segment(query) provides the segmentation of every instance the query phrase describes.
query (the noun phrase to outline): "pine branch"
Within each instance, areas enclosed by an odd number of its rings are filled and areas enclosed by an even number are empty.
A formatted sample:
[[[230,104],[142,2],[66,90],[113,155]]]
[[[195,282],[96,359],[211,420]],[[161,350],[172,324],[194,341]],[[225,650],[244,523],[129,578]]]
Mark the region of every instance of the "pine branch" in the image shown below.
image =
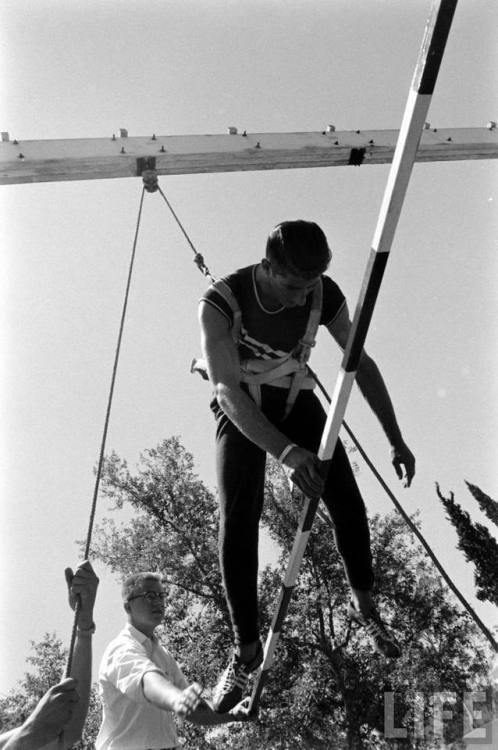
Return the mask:
[[[464,511],[454,498],[454,493],[450,492],[449,497],[444,497],[440,490],[439,485],[436,484],[437,493],[446,510],[448,518],[456,529],[459,538],[458,547],[464,554],[467,560],[475,565],[474,579],[477,590],[476,594],[478,599],[490,601],[498,606],[498,584],[496,574],[498,567],[498,544],[483,525],[477,523],[473,523],[468,512]]]
[[[498,527],[498,502],[494,500],[486,494],[477,486],[465,481],[467,487],[473,496],[477,501],[481,509],[489,519]]]

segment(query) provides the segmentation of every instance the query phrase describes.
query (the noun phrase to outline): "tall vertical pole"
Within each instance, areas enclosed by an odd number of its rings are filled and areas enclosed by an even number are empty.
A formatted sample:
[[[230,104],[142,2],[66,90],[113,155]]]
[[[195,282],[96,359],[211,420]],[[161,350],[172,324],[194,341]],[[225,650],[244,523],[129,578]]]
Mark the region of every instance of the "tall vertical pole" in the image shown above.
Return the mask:
[[[434,0],[427,23],[416,65],[373,239],[372,246],[350,333],[333,394],[318,454],[320,459],[328,462],[332,457],[355,378],[358,365],[383,277],[427,114],[429,108],[456,6],[458,0]],[[256,708],[272,665],[280,633],[319,502],[306,498],[279,598],[265,646],[263,664],[255,680],[250,703],[251,711]]]

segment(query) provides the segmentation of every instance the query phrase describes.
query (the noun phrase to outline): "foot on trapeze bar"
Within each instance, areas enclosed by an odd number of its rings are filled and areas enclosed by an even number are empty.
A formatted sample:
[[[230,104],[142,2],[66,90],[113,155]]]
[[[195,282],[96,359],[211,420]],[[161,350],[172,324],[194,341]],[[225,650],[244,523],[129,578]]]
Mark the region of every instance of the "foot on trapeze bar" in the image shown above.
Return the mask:
[[[371,640],[376,651],[385,656],[391,658],[399,658],[401,655],[401,649],[394,637],[387,629],[383,623],[378,611],[373,606],[367,613],[363,613],[355,608],[354,604],[350,602],[348,608],[348,616],[354,622],[365,629]]]
[[[248,662],[243,662],[238,655],[234,653],[228,666],[221,676],[217,684],[214,692],[213,707],[217,713],[225,713],[229,711],[240,702],[247,691],[247,686],[252,673],[260,666],[263,660],[263,651],[261,643],[259,641],[255,656]]]

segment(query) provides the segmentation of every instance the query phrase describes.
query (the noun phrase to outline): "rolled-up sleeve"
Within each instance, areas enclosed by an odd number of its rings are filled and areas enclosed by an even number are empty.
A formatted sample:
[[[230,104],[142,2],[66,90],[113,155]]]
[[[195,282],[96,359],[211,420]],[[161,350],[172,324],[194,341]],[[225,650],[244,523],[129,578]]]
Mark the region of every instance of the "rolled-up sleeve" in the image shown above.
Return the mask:
[[[172,656],[168,654],[167,657],[168,661],[167,668],[165,674],[166,678],[170,680],[175,686],[182,690],[186,689],[189,684],[185,676],[176,662]]]
[[[149,672],[156,672],[166,676],[163,670],[147,656],[144,648],[139,644],[120,644],[109,654],[105,670],[101,673],[101,677],[109,682],[121,693],[136,703],[147,703],[143,690],[143,676]]]

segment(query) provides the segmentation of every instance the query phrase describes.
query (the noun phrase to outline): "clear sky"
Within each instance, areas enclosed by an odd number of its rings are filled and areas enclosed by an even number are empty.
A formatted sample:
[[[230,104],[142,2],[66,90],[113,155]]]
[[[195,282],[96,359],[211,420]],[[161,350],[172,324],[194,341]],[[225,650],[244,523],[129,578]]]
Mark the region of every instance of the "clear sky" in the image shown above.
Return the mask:
[[[86,0],[3,0],[0,11],[2,85],[0,127],[19,140],[108,137],[126,127],[130,135],[222,133],[232,124],[249,132],[318,131],[331,122],[338,130],[399,128],[430,1],[366,0],[203,0]],[[77,562],[79,541],[86,533],[124,288],[142,184],[139,179],[12,185],[0,188],[2,250],[0,254],[2,443],[0,542],[0,692],[7,692],[23,674],[30,641],[54,629],[67,644],[72,621],[65,602],[63,568]],[[404,436],[418,459],[418,473],[410,491],[398,487],[382,431],[357,392],[353,394],[346,418],[408,511],[419,509],[425,536],[487,624],[498,625],[496,609],[473,599],[472,569],[455,550],[456,536],[443,514],[433,488],[436,480],[479,520],[483,520],[463,483],[467,479],[498,499],[497,454],[497,173],[494,161],[416,164],[366,346],[378,363],[388,384]],[[107,445],[134,465],[141,451],[176,433],[194,455],[200,476],[214,488],[213,425],[208,407],[209,385],[189,374],[190,360],[200,352],[195,309],[206,282],[191,261],[192,254],[159,196],[147,194]],[[261,259],[268,229],[285,218],[316,220],[324,228],[335,255],[329,273],[340,283],[354,311],[388,172],[387,165],[160,178],[161,185],[214,274],[218,276]],[[498,119],[495,38],[498,10],[494,0],[460,0],[428,120],[436,127],[476,127]],[[95,659],[122,622],[116,581],[97,565],[102,582],[96,609]],[[322,335],[311,362],[331,391],[341,357],[330,336]],[[391,505],[360,463],[360,481],[370,512],[389,512]],[[101,503],[98,520],[108,512]]]

